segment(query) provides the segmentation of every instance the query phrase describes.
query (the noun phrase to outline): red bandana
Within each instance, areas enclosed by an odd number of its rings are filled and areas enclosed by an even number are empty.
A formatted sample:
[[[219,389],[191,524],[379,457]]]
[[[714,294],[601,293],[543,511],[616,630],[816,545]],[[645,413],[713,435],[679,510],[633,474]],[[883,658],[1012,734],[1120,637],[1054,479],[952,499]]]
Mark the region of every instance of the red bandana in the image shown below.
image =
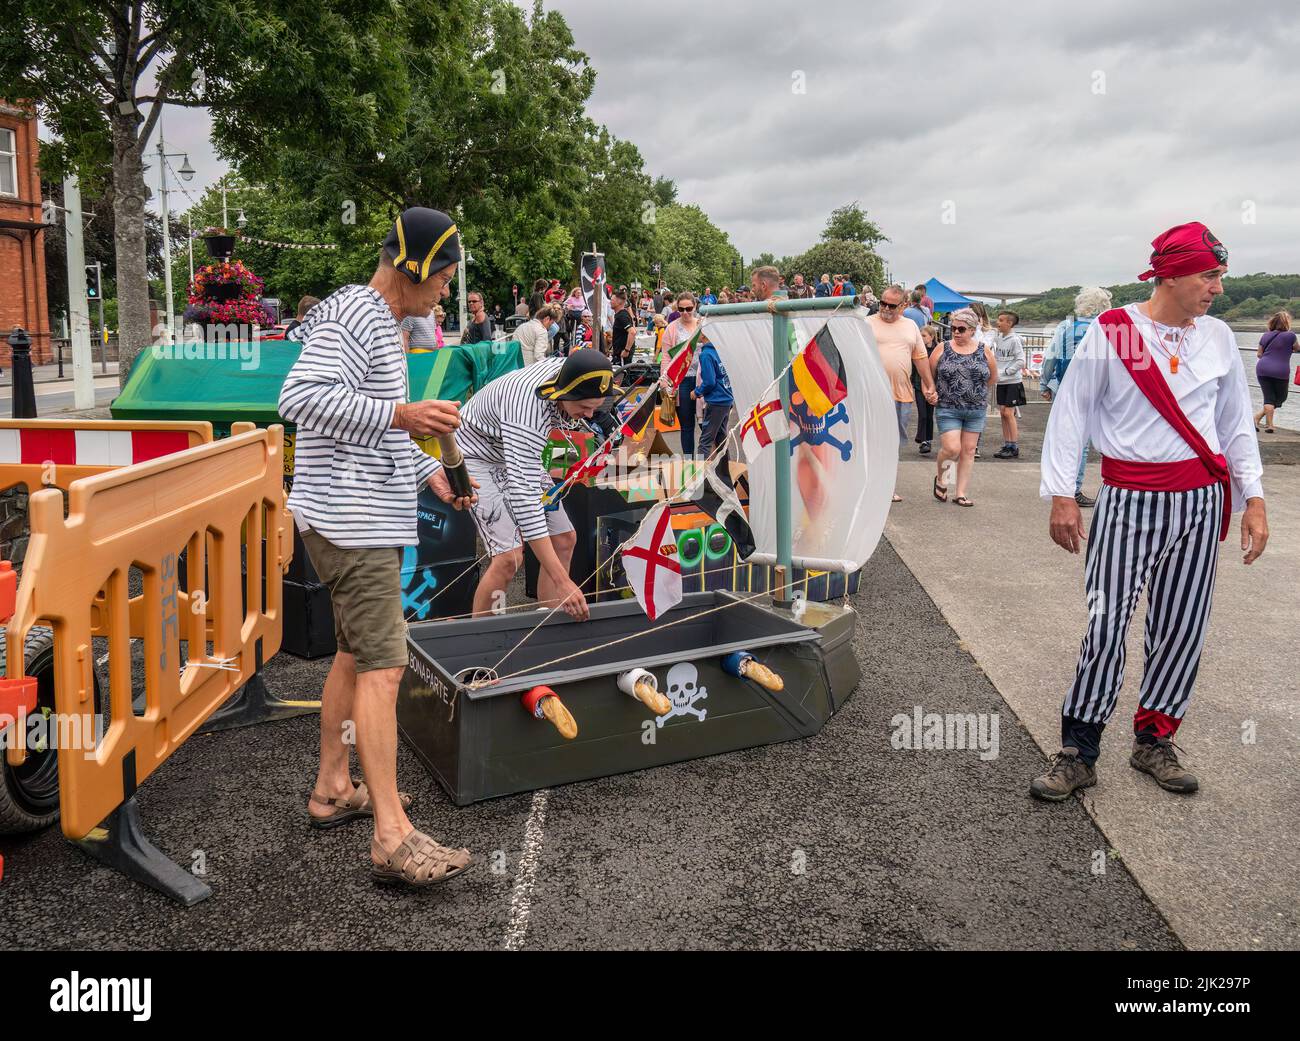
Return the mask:
[[[1228,263],[1228,251],[1206,226],[1199,222],[1191,222],[1168,229],[1152,241],[1153,251],[1150,258],[1151,268],[1137,277],[1145,282],[1153,277],[1170,278],[1197,273]]]

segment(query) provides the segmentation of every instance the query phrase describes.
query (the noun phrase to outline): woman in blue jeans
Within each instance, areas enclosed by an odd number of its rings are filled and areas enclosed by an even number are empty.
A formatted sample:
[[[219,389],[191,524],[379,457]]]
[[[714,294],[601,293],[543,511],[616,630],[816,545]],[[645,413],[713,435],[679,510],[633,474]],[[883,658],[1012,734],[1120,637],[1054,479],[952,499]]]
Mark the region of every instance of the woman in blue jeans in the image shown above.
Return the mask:
[[[952,339],[941,343],[929,356],[938,395],[934,418],[941,439],[932,494],[939,501],[947,501],[949,489],[942,482],[949,462],[956,461],[956,495],[953,501],[960,506],[969,507],[975,504],[966,494],[980,434],[984,427],[989,396],[997,381],[997,369],[992,350],[978,342],[979,319],[972,309],[964,308],[950,316]]]
[[[680,427],[681,455],[685,457],[694,456],[696,448],[695,442],[696,422],[696,387],[699,374],[699,357],[697,352],[677,391],[676,409]],[[667,326],[656,350],[656,361],[662,368],[666,368],[667,353],[670,348],[690,339],[699,328],[700,320],[697,313],[697,302],[692,292],[682,291],[676,297],[676,310],[679,316]]]

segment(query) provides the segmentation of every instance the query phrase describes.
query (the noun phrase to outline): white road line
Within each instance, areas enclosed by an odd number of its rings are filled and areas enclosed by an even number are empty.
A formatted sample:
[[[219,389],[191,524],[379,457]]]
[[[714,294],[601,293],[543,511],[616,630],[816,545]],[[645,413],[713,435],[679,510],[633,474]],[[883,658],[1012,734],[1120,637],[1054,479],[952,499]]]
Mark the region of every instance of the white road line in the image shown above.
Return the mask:
[[[527,932],[531,907],[531,898],[540,861],[549,791],[543,788],[534,793],[530,814],[525,826],[524,847],[520,858],[518,876],[511,896],[510,917],[505,940],[505,950],[514,951],[522,948]]]

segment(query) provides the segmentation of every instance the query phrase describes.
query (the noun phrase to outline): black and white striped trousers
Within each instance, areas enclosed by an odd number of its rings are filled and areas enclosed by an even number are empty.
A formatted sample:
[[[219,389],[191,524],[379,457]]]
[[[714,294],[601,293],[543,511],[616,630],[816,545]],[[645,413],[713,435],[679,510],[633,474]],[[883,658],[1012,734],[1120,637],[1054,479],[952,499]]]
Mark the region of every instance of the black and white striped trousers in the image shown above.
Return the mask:
[[[1063,716],[1104,725],[1113,713],[1123,681],[1126,661],[1125,636],[1142,591],[1147,589],[1148,603],[1145,630],[1145,667],[1140,690],[1140,709],[1158,712],[1180,721],[1187,707],[1198,671],[1211,605],[1216,574],[1223,487],[1217,483],[1202,488],[1178,492],[1133,491],[1102,484],[1088,543],[1085,578],[1089,617],[1073,683],[1063,703]]]

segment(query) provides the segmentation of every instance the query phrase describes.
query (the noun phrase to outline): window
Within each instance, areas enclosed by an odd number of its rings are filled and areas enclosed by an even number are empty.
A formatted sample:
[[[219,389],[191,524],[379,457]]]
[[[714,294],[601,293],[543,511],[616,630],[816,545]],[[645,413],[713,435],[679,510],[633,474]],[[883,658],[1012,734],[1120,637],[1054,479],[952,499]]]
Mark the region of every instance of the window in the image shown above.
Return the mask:
[[[17,170],[16,136],[13,130],[5,128],[0,128],[0,195],[16,196],[18,187]]]

